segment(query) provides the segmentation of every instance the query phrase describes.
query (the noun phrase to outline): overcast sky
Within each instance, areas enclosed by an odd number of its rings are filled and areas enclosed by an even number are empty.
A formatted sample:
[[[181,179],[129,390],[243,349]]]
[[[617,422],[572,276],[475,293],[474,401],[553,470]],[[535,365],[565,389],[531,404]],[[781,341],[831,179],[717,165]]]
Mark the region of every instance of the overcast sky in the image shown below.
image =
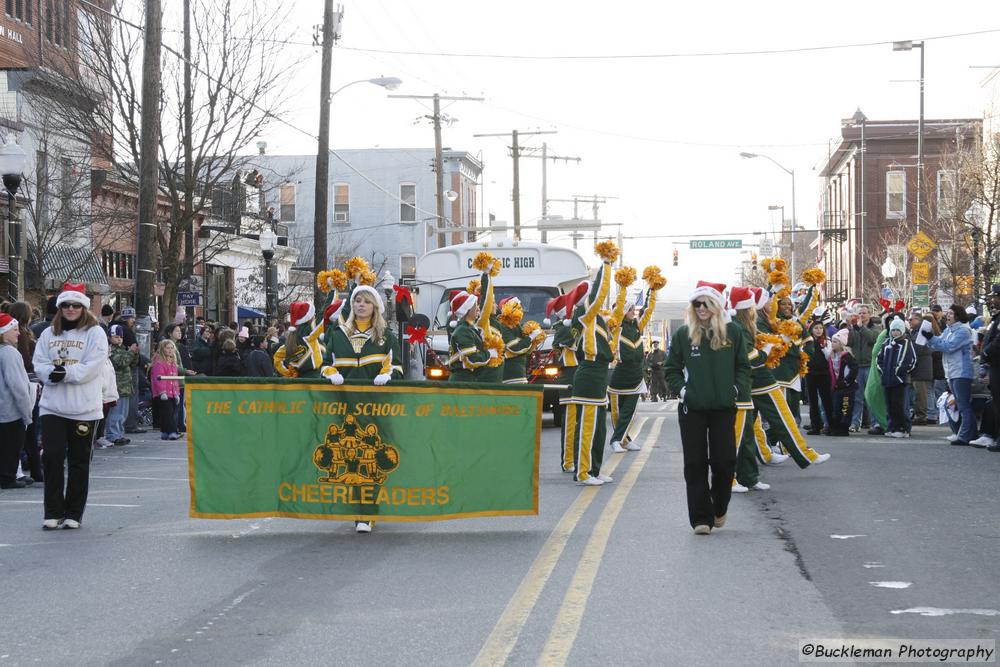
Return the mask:
[[[590,56],[745,52],[926,38],[926,118],[983,116],[1000,78],[983,85],[992,72],[971,65],[1000,65],[999,32],[944,39],[929,38],[1000,28],[1000,2],[889,0],[851,5],[794,1],[677,3],[510,0],[506,3],[372,0],[344,0],[343,38],[333,55],[333,89],[356,79],[391,75],[405,80],[398,93],[481,96],[486,102],[455,102],[445,110],[459,121],[444,130],[444,145],[479,155],[484,162],[485,209],[511,221],[511,164],[503,138],[472,138],[477,133],[557,129],[558,134],[523,140],[529,147],[548,141],[550,153],[583,158],[580,164],[549,163],[549,197],[595,194],[616,198],[601,208],[602,221],[624,224],[624,236],[723,234],[733,237],[779,224],[767,205],[783,205],[791,218],[791,178],[769,161],[740,159],[740,150],[765,153],[796,173],[798,223],[815,229],[821,184],[816,171],[844,119],[860,107],[871,120],[917,118],[919,52],[893,52],[889,44],[774,54],[662,58],[527,59],[471,57],[472,53],[514,56]],[[361,83],[333,98],[331,143],[334,148],[433,147],[433,129],[417,119],[430,109],[417,101],[387,99],[385,90]],[[689,250],[685,238],[625,240],[625,261],[639,267],[658,262],[670,280],[667,296],[683,295],[699,277],[730,282],[739,252]],[[293,1],[291,22],[282,27],[295,33],[288,52],[306,59],[292,86],[292,123],[315,134],[318,121],[320,53],[310,46],[314,25],[322,22],[322,0]],[[532,225],[540,214],[540,159],[522,160],[522,222]],[[315,141],[288,129],[276,128],[266,139],[271,154],[315,153]],[[387,54],[368,50],[461,53],[464,57]],[[551,204],[550,212],[570,217],[571,204]],[[680,249],[680,268],[669,267],[673,247]],[[594,261],[589,240],[580,246],[589,261]]]

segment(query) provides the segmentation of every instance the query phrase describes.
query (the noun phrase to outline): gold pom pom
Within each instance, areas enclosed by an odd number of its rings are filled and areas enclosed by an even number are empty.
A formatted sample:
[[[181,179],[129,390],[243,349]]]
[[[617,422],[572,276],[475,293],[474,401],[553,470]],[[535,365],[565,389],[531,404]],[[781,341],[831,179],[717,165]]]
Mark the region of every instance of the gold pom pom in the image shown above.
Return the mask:
[[[609,329],[613,330],[619,328],[621,324],[617,318],[612,317],[607,319],[607,325]]]
[[[667,283],[667,279],[661,275],[657,274],[657,275],[651,277],[648,283],[649,288],[654,292],[658,291],[658,290],[663,288]]]
[[[361,273],[359,280],[359,284],[370,286],[374,286],[377,280],[377,277],[375,273],[367,269]]]
[[[808,374],[809,355],[804,351],[800,350],[799,357],[800,361],[799,374],[800,376],[804,377]]]
[[[484,251],[480,251],[473,260],[472,267],[480,271],[484,271],[491,267],[494,261],[494,257],[491,253]]]
[[[481,291],[481,284],[479,279],[473,279],[468,283],[467,288],[467,292],[474,295],[479,296]]]
[[[497,351],[497,357],[490,359],[487,365],[491,367],[496,367],[503,363],[504,359],[505,345],[501,336],[491,329],[484,334],[484,344],[489,351],[491,349]]]
[[[594,252],[605,261],[610,263],[615,261],[619,255],[619,250],[613,242],[609,240],[605,240],[596,244],[594,248]]]
[[[368,263],[365,259],[359,256],[354,256],[345,263],[345,271],[348,276],[356,280],[364,273],[370,270]]]
[[[523,317],[523,309],[520,303],[511,300],[505,303],[502,308],[498,320],[503,324],[509,328],[514,328],[519,324]]]
[[[802,333],[802,326],[794,320],[780,320],[776,328],[777,333],[787,336],[790,338],[798,338]]]
[[[635,281],[637,273],[633,267],[626,266],[616,270],[614,278],[616,283],[623,288],[627,288]]]
[[[522,335],[529,336],[533,333],[541,328],[537,321],[532,320],[525,323],[522,327]]]
[[[500,259],[494,259],[490,267],[489,271],[490,277],[496,277],[500,272],[502,267],[502,263]]]
[[[643,272],[642,277],[644,281],[648,282],[657,276],[661,275],[662,272],[659,266],[654,265],[646,266]]]
[[[782,270],[776,268],[768,273],[768,280],[771,285],[776,285],[780,284],[789,285],[789,277],[787,273]]]
[[[812,268],[803,272],[802,276],[804,282],[810,285],[818,285],[824,283],[826,280],[826,275],[824,271],[818,268]]]
[[[332,271],[326,270],[328,271],[322,271],[317,274],[316,281],[317,288],[322,292],[327,293],[334,287],[332,279]]]

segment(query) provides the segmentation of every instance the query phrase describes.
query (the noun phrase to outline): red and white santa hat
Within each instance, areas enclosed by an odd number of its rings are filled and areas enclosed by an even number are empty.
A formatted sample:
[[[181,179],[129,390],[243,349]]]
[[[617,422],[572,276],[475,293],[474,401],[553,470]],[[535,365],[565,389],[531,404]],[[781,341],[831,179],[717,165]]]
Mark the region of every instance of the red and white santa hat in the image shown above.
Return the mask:
[[[6,313],[0,313],[0,335],[7,333],[9,331],[17,329],[19,324],[18,321]]]
[[[717,305],[719,309],[724,311],[726,306],[726,300],[724,295],[726,290],[726,285],[721,283],[714,283],[706,281],[698,281],[695,289],[688,298],[692,302],[701,298],[709,299]]]
[[[757,310],[761,310],[766,307],[770,300],[770,295],[767,290],[759,287],[749,287],[750,290],[754,296],[755,303],[755,307]]]
[[[502,310],[505,305],[509,303],[513,303],[519,305],[521,305],[519,298],[515,296],[509,296],[504,298],[499,301],[499,306]]]
[[[457,326],[458,320],[461,320],[477,303],[477,296],[466,291],[459,291],[450,299],[452,320],[449,324],[453,327]]]
[[[741,286],[735,286],[730,289],[728,298],[729,306],[729,310],[736,311],[745,310],[756,307],[756,300],[755,296],[750,288]]]
[[[377,306],[380,313],[384,315],[385,311],[385,306],[381,296],[375,288],[369,285],[359,284],[351,293],[351,302],[360,293],[364,293],[368,294]]]
[[[339,316],[343,309],[346,300],[339,299],[335,299],[324,309],[323,321],[329,324],[333,324]]]
[[[312,303],[302,302],[293,302],[290,306],[290,325],[288,328],[289,331],[295,331],[298,326],[306,324],[312,320],[315,314],[315,308]]]
[[[564,326],[570,326],[573,312],[577,304],[586,297],[592,285],[591,281],[583,281],[570,291],[563,295],[565,301]]]
[[[547,327],[551,326],[553,317],[560,320],[564,318],[566,313],[565,306],[565,295],[560,295],[549,300],[546,305],[546,317],[543,321],[543,326]]]
[[[90,299],[85,295],[86,287],[84,283],[72,283],[67,281],[63,286],[62,290],[58,296],[56,302],[57,307],[66,302],[81,304],[85,308],[89,309],[91,304]]]

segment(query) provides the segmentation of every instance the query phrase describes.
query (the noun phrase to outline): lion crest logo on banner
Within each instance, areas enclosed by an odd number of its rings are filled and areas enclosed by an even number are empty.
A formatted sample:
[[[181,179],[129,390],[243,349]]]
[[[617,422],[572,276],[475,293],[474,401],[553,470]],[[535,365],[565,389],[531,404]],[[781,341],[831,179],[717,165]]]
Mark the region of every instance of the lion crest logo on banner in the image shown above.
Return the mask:
[[[365,485],[382,484],[391,472],[399,466],[399,453],[397,448],[382,441],[376,425],[372,424],[365,426],[360,425],[353,415],[348,415],[342,425],[333,424],[329,426],[324,442],[315,449],[312,459],[315,466],[324,473],[318,478],[319,482],[352,485]]]

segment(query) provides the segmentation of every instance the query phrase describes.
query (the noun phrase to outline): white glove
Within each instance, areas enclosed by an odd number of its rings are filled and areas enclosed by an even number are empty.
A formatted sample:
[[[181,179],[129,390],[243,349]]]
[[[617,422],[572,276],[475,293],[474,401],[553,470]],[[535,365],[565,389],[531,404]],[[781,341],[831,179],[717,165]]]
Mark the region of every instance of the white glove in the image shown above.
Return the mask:
[[[760,352],[764,354],[766,356],[768,356],[770,352],[773,348],[773,344],[771,343],[766,343],[760,350]]]
[[[159,395],[160,400],[168,400],[168,396],[167,393],[164,392]]]
[[[682,404],[684,401],[685,396],[686,392],[686,385],[684,388],[683,386],[679,393],[679,399]]]
[[[391,378],[391,374],[381,373],[376,375],[373,381],[375,385],[381,386],[387,384]]]
[[[494,349],[490,349],[489,352],[489,357],[490,359],[494,359],[498,357],[497,351]]]
[[[331,384],[338,386],[344,384],[344,379],[343,375],[336,371],[334,374],[327,376]]]
[[[532,341],[536,340],[537,338],[545,336],[545,332],[540,329],[538,329],[534,331],[529,336]]]

